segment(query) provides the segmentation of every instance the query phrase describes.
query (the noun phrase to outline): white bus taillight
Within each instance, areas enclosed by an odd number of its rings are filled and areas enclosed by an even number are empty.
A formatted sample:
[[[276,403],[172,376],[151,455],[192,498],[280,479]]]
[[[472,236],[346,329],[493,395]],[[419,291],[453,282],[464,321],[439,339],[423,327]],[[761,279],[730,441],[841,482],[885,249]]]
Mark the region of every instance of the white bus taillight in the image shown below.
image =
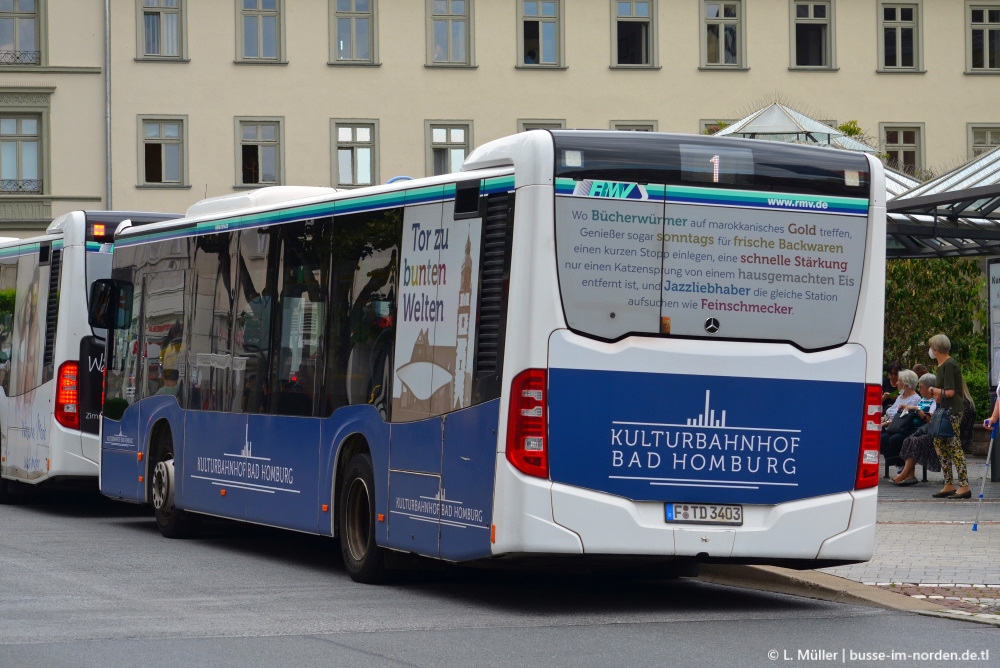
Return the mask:
[[[55,417],[60,424],[68,428],[79,429],[78,380],[78,363],[73,361],[63,363],[60,367],[57,378]]]
[[[881,403],[882,389],[880,385],[867,385],[866,387],[859,460],[855,489],[862,489],[877,486],[879,477],[880,429],[882,407]]]
[[[511,386],[510,408],[508,418],[506,457],[515,468],[528,475],[543,478],[548,478],[548,467],[546,429],[546,373],[544,369],[527,369],[515,377]]]

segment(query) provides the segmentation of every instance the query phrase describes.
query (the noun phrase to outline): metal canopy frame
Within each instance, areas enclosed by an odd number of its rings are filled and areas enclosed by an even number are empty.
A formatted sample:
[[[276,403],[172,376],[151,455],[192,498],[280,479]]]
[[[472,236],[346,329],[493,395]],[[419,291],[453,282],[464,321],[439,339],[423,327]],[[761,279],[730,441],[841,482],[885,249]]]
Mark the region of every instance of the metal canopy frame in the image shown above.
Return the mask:
[[[1000,183],[948,192],[897,198],[887,202],[887,258],[965,257],[1000,256]]]

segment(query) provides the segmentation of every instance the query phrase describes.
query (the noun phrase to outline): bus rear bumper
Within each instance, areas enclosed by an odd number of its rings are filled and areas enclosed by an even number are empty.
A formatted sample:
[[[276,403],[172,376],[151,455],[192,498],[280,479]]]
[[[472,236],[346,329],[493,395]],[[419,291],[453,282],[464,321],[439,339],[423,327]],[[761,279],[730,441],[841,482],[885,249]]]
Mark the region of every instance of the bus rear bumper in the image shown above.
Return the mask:
[[[658,502],[636,502],[620,497],[555,483],[551,490],[553,518],[556,523],[579,536],[586,554],[672,555],[710,560],[714,562],[731,560],[743,563],[765,562],[777,559],[860,561],[871,559],[874,545],[876,490],[851,491],[772,505],[744,505],[744,523],[740,527],[666,523],[664,503]]]

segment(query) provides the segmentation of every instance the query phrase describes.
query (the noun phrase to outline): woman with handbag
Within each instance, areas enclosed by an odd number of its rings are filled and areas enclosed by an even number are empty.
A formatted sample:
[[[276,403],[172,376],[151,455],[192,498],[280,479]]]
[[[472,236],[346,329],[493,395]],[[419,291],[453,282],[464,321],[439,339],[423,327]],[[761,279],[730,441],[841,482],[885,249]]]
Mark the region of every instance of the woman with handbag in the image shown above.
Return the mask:
[[[905,369],[898,372],[896,385],[899,389],[899,394],[892,406],[886,410],[882,426],[880,449],[887,462],[891,464],[895,460],[901,464],[899,455],[904,439],[914,431],[918,425],[914,414],[904,408],[914,407],[920,402],[921,396],[915,391],[919,381],[915,372]]]
[[[966,499],[972,498],[968,480],[967,468],[959,437],[961,418],[964,407],[963,394],[965,385],[959,365],[950,355],[950,340],[945,334],[938,334],[928,339],[929,353],[938,363],[936,375],[937,380],[933,395],[940,407],[931,422],[929,431],[935,438],[934,445],[941,463],[945,484],[939,492],[931,495],[935,498]],[[957,474],[959,486],[957,490],[953,483],[952,470],[953,463]]]
[[[928,424],[936,408],[936,403],[932,397],[936,383],[936,378],[933,374],[927,373],[920,377],[918,384],[918,390],[922,399],[912,411],[919,420],[919,426],[912,434],[904,439],[899,455],[900,459],[904,460],[904,466],[902,472],[890,481],[895,485],[906,486],[918,484],[919,481],[915,474],[915,468],[918,463],[926,468],[935,471],[940,470],[940,462],[934,447],[934,439],[927,434]]]

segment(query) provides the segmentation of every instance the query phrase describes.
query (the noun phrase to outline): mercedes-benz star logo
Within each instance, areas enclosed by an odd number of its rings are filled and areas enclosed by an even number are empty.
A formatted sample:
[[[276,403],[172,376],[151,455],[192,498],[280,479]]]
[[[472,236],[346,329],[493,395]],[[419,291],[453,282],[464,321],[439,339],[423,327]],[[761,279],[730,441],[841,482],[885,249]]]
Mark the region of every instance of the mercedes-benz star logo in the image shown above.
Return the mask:
[[[705,326],[705,330],[710,333],[716,333],[719,329],[720,325],[718,320],[713,317],[706,319]]]

